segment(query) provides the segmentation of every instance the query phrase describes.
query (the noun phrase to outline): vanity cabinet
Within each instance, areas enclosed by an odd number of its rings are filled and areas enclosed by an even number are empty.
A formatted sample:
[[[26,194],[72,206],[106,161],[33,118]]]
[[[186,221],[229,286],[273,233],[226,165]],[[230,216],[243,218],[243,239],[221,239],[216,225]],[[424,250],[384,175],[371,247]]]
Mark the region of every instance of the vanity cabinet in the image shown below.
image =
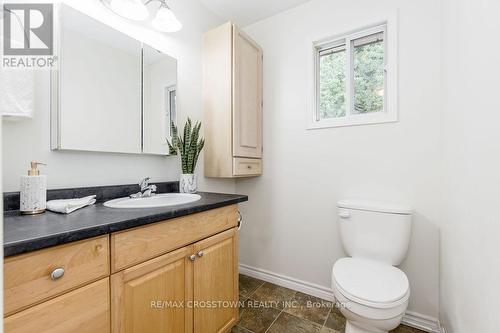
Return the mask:
[[[235,25],[229,22],[204,34],[203,49],[203,94],[205,149],[205,177],[228,178],[259,176],[262,172],[262,110],[263,106],[262,93],[262,71],[263,53],[261,47]]]
[[[173,332],[178,333],[228,333],[238,320],[238,256],[237,205],[231,205],[86,240],[6,258],[4,266],[4,278],[5,310],[4,314],[5,332],[26,333],[39,332],[72,333],[76,332],[109,333]]]

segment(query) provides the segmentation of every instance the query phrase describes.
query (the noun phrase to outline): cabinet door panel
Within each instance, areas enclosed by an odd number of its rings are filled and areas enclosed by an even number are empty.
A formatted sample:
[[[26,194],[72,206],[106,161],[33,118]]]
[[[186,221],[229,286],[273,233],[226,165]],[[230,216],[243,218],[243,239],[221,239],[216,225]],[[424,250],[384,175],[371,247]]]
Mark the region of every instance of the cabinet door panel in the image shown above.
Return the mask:
[[[154,259],[112,275],[112,326],[113,332],[129,333],[158,332],[192,332],[192,310],[186,305],[192,298],[192,264],[188,258],[192,251],[192,245]]]
[[[234,27],[233,34],[234,71],[233,84],[233,157],[262,158],[262,50],[258,45],[236,27]]]
[[[197,258],[194,264],[194,333],[211,333],[226,332],[236,323],[238,316],[238,309],[237,305],[238,299],[237,240],[237,232],[235,228],[222,233],[195,244],[195,252],[203,255]]]

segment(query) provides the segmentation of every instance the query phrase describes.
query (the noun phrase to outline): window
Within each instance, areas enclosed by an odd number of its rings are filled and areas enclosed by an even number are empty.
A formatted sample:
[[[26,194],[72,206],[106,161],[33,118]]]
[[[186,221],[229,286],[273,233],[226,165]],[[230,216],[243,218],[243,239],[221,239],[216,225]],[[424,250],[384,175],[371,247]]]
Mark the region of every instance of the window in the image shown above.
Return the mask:
[[[364,124],[388,122],[397,120],[396,108],[393,104],[396,95],[395,88],[394,75],[391,75],[388,59],[392,60],[387,41],[387,23],[378,26],[324,41],[315,43],[314,48],[315,67],[314,112],[310,128],[317,128]],[[390,47],[394,49],[394,45]]]
[[[165,88],[165,136],[164,140],[171,140],[172,133],[171,132],[172,124],[175,124],[177,119],[176,112],[176,85],[170,86]]]

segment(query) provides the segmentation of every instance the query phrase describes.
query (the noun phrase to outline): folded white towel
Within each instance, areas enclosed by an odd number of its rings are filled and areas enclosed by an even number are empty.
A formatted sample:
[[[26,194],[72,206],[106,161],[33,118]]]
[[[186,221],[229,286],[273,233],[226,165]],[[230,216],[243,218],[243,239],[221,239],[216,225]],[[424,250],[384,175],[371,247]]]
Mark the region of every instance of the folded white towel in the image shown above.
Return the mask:
[[[51,200],[47,202],[47,209],[54,212],[68,214],[86,206],[93,205],[96,201],[96,195],[92,195],[87,197],[75,199],[69,199]]]

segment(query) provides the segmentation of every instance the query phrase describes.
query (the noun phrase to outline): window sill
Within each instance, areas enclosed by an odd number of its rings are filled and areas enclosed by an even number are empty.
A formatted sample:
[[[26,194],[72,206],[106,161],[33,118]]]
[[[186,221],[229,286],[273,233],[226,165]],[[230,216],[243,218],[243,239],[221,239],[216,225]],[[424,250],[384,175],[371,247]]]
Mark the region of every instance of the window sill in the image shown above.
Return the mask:
[[[318,121],[311,121],[308,125],[306,130],[312,130],[328,128],[341,127],[354,126],[367,125],[389,123],[398,122],[398,118],[396,114],[378,113],[379,114],[367,115],[361,115],[339,118],[325,119]]]

